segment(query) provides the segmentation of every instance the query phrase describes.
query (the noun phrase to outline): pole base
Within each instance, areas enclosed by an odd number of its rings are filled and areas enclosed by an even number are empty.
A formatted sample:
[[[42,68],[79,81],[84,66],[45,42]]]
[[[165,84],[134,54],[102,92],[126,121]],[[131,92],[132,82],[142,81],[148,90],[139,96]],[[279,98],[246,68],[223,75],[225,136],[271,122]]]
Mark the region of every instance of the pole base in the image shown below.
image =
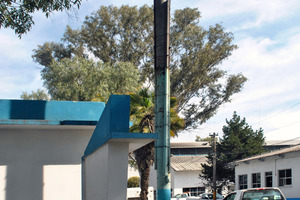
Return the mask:
[[[157,192],[157,200],[170,200],[171,198],[171,189],[158,189]]]

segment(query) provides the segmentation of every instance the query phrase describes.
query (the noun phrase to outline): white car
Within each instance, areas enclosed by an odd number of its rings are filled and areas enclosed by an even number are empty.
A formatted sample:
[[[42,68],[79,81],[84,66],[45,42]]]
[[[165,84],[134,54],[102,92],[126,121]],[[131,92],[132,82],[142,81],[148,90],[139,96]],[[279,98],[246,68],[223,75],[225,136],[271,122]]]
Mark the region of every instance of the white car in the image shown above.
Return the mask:
[[[213,200],[213,193],[204,193],[200,195],[202,200]],[[223,196],[217,193],[216,194],[216,199],[219,200],[223,200]]]
[[[283,194],[280,190],[279,188],[251,188],[253,189],[249,189],[239,190],[232,192],[225,197],[224,200],[286,200],[285,196]]]
[[[191,196],[191,194],[189,193],[181,193],[183,194],[179,194],[175,195],[172,199],[171,197],[171,200],[200,200],[200,197]]]

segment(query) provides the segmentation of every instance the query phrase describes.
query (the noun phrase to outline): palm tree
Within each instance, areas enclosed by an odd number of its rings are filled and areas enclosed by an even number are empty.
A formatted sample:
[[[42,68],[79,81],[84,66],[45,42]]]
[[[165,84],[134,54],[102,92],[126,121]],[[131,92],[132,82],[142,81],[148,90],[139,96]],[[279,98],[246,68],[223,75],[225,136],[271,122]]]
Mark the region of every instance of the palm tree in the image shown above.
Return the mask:
[[[154,133],[155,129],[154,116],[154,98],[155,100],[154,92],[150,92],[147,88],[143,88],[139,92],[130,94],[131,99],[131,103],[130,105],[131,109],[130,114],[130,119],[133,123],[133,126],[129,127],[131,132]],[[147,200],[147,198],[149,183],[150,168],[154,161],[154,141],[138,149],[133,152],[135,157],[136,162],[140,175],[140,185],[141,191],[140,196],[141,200]],[[171,136],[177,136],[178,131],[184,128],[184,120],[178,116],[176,112],[177,100],[174,96],[170,100],[170,123],[171,121],[170,132]]]

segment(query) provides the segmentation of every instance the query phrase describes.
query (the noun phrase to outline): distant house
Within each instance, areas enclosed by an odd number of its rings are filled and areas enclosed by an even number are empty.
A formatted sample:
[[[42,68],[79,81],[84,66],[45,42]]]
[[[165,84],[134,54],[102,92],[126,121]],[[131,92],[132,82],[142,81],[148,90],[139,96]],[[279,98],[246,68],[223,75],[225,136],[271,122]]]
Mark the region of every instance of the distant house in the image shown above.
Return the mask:
[[[290,147],[277,150],[233,162],[235,169],[235,189],[255,188],[262,187],[279,187],[288,199],[300,199],[300,145],[296,145]]]
[[[207,191],[204,184],[203,180],[199,179],[199,175],[201,172],[202,167],[201,166],[202,163],[206,163],[206,158],[207,154],[211,151],[211,146],[206,142],[180,142],[176,143],[171,143],[171,182],[172,196],[180,193],[187,192],[191,192],[191,194],[195,196]],[[156,176],[156,172],[152,166],[150,174],[149,186],[152,187],[156,190],[157,180]],[[139,176],[138,171],[132,167],[129,166],[128,177]]]
[[[206,163],[207,161],[206,156],[213,150],[208,142],[176,142],[171,144],[171,181],[172,195],[185,192],[190,192],[196,196],[204,192],[208,192],[209,188],[205,188],[205,181],[198,179],[202,169],[201,164]],[[274,141],[266,141],[264,148],[268,151],[273,150],[277,150],[283,148],[287,148],[292,147],[300,143],[299,140],[290,141],[276,140]],[[156,189],[156,173],[153,167],[151,173],[149,184],[152,188]],[[137,170],[129,166],[128,177],[135,176],[139,176]],[[234,186],[230,186],[229,190],[234,190]]]

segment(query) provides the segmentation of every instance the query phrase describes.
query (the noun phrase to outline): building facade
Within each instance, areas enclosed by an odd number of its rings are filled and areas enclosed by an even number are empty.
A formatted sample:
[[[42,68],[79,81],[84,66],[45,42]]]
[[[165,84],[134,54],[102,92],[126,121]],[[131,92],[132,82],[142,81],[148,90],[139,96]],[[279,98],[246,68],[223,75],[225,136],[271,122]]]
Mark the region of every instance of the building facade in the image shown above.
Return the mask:
[[[277,150],[266,153],[237,161],[232,163],[235,167],[235,189],[257,188],[262,187],[279,187],[288,199],[300,199],[300,145],[296,145],[294,146]]]

